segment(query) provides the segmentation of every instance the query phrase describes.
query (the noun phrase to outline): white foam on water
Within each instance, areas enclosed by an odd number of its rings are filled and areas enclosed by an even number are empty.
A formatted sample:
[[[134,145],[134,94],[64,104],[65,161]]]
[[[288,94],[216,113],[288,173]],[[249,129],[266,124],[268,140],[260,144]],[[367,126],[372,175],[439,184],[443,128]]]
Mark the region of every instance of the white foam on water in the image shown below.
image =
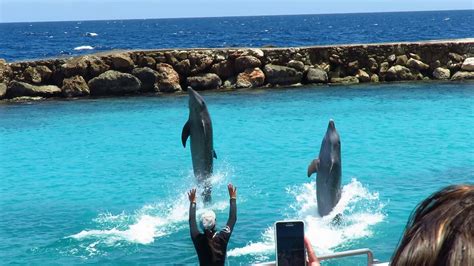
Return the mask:
[[[382,211],[384,206],[379,199],[378,193],[371,192],[358,181],[353,178],[350,183],[342,187],[341,199],[332,212],[326,216],[320,218],[317,208],[315,181],[287,189],[287,193],[294,195],[295,201],[290,207],[287,217],[282,217],[282,219],[296,219],[305,221],[305,234],[310,240],[317,254],[324,254],[334,252],[335,248],[340,247],[349,243],[354,240],[371,236],[373,232],[371,229],[372,226],[383,221],[385,215]],[[248,255],[253,256],[255,260],[260,261],[268,260],[270,256],[275,250],[273,225],[263,231],[260,242],[249,242],[246,246],[233,249],[228,252],[228,257],[237,256],[244,256]],[[342,215],[340,224],[335,224],[333,220],[338,214]]]
[[[84,50],[92,50],[95,48],[91,46],[77,46],[79,47],[75,47],[73,50],[77,51]]]
[[[99,34],[92,32],[88,32],[87,31],[86,36],[93,37],[99,36],[97,35]]]
[[[186,188],[179,192],[179,196],[165,200],[152,204],[145,205],[131,215],[124,212],[117,214],[113,214],[108,212],[99,214],[93,221],[97,224],[98,229],[87,229],[67,237],[80,241],[89,243],[86,249],[90,257],[99,254],[97,250],[101,245],[110,246],[118,246],[123,243],[144,244],[144,245],[153,243],[155,239],[169,235],[188,228],[189,205],[189,201],[186,194]],[[229,176],[229,171],[215,173],[211,178],[211,183],[216,190],[213,193],[214,202],[205,208],[219,212],[224,210],[229,207],[228,199],[222,199],[221,194],[224,190],[223,186],[227,184],[226,182]],[[197,218],[205,210],[202,201],[198,200],[197,213]],[[198,186],[198,192],[203,190]],[[83,247],[84,242],[79,245]],[[188,179],[194,179],[193,176]]]

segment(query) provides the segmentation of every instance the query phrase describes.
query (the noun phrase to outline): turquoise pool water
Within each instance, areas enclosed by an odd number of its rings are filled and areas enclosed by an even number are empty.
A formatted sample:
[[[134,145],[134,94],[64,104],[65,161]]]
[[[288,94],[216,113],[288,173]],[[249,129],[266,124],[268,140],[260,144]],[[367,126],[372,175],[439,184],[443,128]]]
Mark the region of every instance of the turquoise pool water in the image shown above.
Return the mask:
[[[228,211],[228,198],[225,186],[230,181],[238,187],[238,221],[229,245],[228,263],[235,265],[274,259],[273,221],[285,219],[303,219],[307,224],[306,230],[319,254],[335,251],[367,247],[374,251],[376,258],[386,261],[390,258],[410,213],[418,202],[439,188],[451,184],[474,182],[474,83],[407,83],[368,86],[291,88],[223,93],[203,93],[213,120],[215,148],[218,158],[215,162],[213,209],[218,213],[218,225],[224,225]],[[189,149],[184,149],[180,142],[181,129],[188,116],[187,95],[164,97],[141,97],[44,102],[0,105],[0,214],[0,263],[66,264],[89,263],[160,263],[196,263],[197,259],[189,235],[187,220],[188,203],[184,193],[195,185]],[[320,218],[316,213],[314,178],[306,178],[306,166],[317,154],[330,117],[334,119],[342,141],[343,187],[342,199],[336,208],[344,217],[340,226],[331,225],[330,218]],[[349,262],[362,264],[364,260],[360,258]]]

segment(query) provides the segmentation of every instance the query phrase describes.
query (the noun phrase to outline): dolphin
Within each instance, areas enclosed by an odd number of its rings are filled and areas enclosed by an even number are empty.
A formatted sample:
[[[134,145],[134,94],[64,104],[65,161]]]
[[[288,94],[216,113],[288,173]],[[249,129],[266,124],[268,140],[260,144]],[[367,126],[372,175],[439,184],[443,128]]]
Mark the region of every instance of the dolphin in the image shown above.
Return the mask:
[[[336,130],[334,121],[331,118],[326,133],[322,141],[320,150],[319,157],[313,160],[308,167],[307,174],[309,178],[313,173],[317,172],[316,188],[318,211],[321,217],[330,213],[336,205],[340,199],[341,195],[341,146],[339,134]]]
[[[212,122],[205,102],[201,95],[196,92],[192,88],[188,88],[189,100],[189,117],[182,130],[181,140],[184,148],[186,144],[188,137],[190,137],[192,162],[194,174],[198,181],[199,182],[204,182],[204,190],[202,194],[205,203],[211,201],[211,191],[212,187],[209,178],[212,174],[213,170],[213,158],[217,158],[216,154],[213,147],[213,137]]]

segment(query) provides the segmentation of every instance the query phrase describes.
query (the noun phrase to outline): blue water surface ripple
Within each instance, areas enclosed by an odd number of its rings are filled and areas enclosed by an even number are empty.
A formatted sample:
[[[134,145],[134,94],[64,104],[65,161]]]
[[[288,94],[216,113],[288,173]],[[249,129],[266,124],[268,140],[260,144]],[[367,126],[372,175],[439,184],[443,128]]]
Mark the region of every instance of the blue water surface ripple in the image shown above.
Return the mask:
[[[274,259],[273,222],[284,219],[302,219],[318,254],[367,247],[373,250],[378,259],[385,261],[389,259],[400,237],[409,215],[418,202],[439,188],[451,184],[474,182],[474,92],[472,83],[403,83],[396,84],[256,90],[227,93],[203,93],[213,120],[216,152],[212,209],[217,212],[219,227],[224,225],[228,214],[228,199],[226,184],[232,181],[238,188],[238,220],[229,245],[228,260],[231,265],[246,264]],[[187,218],[188,204],[185,192],[195,186],[189,149],[182,148],[180,137],[182,127],[188,116],[187,96],[141,97],[36,102],[31,104],[0,104],[0,262],[38,265],[92,263],[133,264],[195,264],[197,260],[189,234]],[[306,167],[317,154],[330,117],[334,119],[342,140],[343,184],[342,198],[335,211],[344,215],[340,226],[331,225],[331,216],[322,218],[317,215],[314,177],[306,178]],[[365,264],[361,257],[354,260],[335,262],[334,265]]]

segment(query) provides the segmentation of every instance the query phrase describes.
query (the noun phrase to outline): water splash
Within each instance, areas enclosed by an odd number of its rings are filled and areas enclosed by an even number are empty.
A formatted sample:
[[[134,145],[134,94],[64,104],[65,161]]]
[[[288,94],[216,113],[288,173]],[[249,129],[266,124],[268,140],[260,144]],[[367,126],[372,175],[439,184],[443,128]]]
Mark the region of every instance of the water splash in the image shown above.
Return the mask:
[[[86,50],[93,50],[94,48],[94,47],[87,45],[83,45],[85,46],[79,46],[74,48],[73,50],[77,51]]]
[[[353,178],[350,183],[346,185],[342,188],[342,194],[339,202],[331,213],[323,217],[319,216],[317,209],[315,182],[307,183],[297,187],[292,187],[287,189],[287,193],[295,196],[295,202],[290,207],[287,217],[281,219],[296,219],[305,221],[305,235],[309,237],[317,254],[324,254],[332,252],[337,248],[342,247],[357,239],[371,236],[373,232],[371,229],[372,226],[383,221],[385,215],[382,211],[384,205],[380,202],[378,193],[371,192],[358,181]],[[244,247],[232,249],[228,253],[228,257],[244,256],[249,255],[253,256],[255,260],[260,261],[269,260],[275,249],[274,242],[274,231],[273,226],[269,226],[262,234],[260,242],[250,242]],[[337,225],[332,222],[337,215],[342,215],[341,223]]]
[[[169,235],[188,228],[187,222],[189,213],[189,201],[185,192],[188,188],[183,188],[182,192],[176,197],[157,203],[145,205],[130,215],[125,212],[114,214],[108,212],[99,214],[93,221],[97,226],[98,229],[86,229],[65,238],[79,241],[79,248],[84,248],[89,257],[101,254],[100,248],[114,247],[131,244],[141,244],[145,245],[153,243],[155,239]],[[217,171],[211,178],[211,184],[217,189],[213,193],[213,198],[215,199],[211,205],[204,207],[202,203],[198,201],[197,212],[198,217],[206,208],[219,212],[228,208],[228,200],[224,196],[224,187],[227,183],[232,169],[225,169],[225,171]],[[194,179],[191,172],[187,179],[190,180]],[[197,185],[199,191],[201,187]]]

